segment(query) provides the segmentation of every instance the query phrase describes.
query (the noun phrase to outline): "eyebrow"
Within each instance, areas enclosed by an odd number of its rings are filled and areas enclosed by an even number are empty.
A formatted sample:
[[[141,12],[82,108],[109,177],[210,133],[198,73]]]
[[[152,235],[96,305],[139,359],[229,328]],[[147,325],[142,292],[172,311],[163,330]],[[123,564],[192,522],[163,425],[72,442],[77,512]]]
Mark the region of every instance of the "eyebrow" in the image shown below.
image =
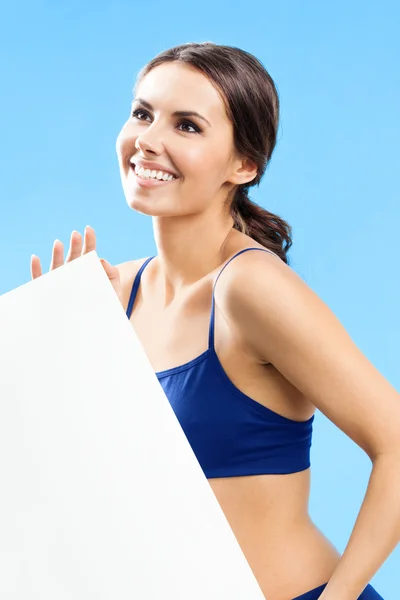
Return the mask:
[[[211,127],[211,123],[203,116],[197,112],[195,111],[175,111],[172,116],[177,117],[189,117],[194,116],[204,121]],[[132,105],[135,101],[139,103],[149,110],[153,111],[154,109],[152,105],[148,102],[145,100],[141,98],[136,98],[132,100]]]

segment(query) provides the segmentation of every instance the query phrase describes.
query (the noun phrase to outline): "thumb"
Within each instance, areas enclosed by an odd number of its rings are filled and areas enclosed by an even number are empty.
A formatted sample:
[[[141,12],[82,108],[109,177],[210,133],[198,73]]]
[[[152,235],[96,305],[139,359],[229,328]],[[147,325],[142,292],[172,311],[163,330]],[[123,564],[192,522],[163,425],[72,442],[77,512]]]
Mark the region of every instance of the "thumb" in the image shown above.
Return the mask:
[[[118,268],[114,266],[109,263],[104,259],[100,259],[100,261],[105,271],[111,282],[115,282],[113,283],[119,282],[119,272]]]

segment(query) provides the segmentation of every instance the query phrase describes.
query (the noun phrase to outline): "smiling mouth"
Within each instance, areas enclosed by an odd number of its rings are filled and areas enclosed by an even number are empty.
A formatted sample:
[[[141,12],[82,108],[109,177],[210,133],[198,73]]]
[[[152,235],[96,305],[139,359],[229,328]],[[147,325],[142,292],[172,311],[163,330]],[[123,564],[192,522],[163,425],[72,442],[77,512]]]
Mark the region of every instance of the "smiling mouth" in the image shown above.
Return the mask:
[[[130,167],[136,180],[136,185],[139,185],[140,187],[151,188],[168,185],[171,184],[180,178],[172,174],[172,178],[166,179],[163,178],[159,179],[156,177],[144,177],[139,175],[135,170],[136,165],[134,163],[130,163]]]
[[[172,179],[167,179],[165,180],[162,176],[160,179],[156,177],[144,177],[138,174],[135,169],[136,169],[136,164],[131,162],[130,161],[129,166],[132,170],[135,176],[142,180],[147,181],[153,181],[166,182],[173,181],[179,178],[180,177],[176,175],[160,169],[148,169],[151,171],[153,170],[157,172],[161,172],[168,175],[168,177],[172,176]]]

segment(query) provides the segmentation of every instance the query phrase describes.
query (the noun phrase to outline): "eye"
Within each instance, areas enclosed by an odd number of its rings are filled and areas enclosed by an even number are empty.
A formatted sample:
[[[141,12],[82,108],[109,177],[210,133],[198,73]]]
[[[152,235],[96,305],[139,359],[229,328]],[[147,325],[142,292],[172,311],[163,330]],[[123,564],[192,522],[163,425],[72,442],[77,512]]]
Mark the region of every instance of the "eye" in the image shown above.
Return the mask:
[[[139,113],[147,114],[149,113],[145,113],[147,112],[140,109],[137,109],[135,110],[131,113],[132,118],[133,117],[135,117],[140,118],[138,117]],[[141,120],[143,119],[138,119]]]
[[[201,133],[201,129],[196,125],[192,122],[187,120],[181,120],[179,123],[180,127],[182,125],[186,126],[191,127],[195,130],[193,131],[182,130],[185,132],[188,133]],[[144,110],[140,109],[135,109],[137,110],[132,111],[131,116],[136,118],[139,120],[144,120],[138,115],[143,114],[149,116],[150,116],[148,112]]]
[[[185,125],[191,127],[195,130],[194,132],[190,131],[186,131],[189,133],[200,133],[201,131],[195,124],[190,121],[185,120],[181,120],[183,121],[180,121],[180,125]]]

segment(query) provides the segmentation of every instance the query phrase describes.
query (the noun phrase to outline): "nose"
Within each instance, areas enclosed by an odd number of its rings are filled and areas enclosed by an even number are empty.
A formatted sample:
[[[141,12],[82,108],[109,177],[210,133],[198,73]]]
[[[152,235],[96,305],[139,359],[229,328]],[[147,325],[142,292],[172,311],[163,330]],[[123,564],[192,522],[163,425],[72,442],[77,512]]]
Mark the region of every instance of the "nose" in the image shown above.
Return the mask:
[[[135,144],[135,148],[143,152],[144,154],[147,153],[162,154],[164,143],[163,145],[162,137],[159,130],[157,132],[157,127],[154,127],[155,123],[153,123],[148,127],[140,134],[136,136]]]
[[[134,152],[133,148],[141,152],[144,159],[149,155],[162,155],[165,151],[165,138],[157,124],[156,128],[154,122],[146,128],[136,128],[128,121],[121,130],[116,141],[116,149],[119,161],[123,163],[127,162]]]

